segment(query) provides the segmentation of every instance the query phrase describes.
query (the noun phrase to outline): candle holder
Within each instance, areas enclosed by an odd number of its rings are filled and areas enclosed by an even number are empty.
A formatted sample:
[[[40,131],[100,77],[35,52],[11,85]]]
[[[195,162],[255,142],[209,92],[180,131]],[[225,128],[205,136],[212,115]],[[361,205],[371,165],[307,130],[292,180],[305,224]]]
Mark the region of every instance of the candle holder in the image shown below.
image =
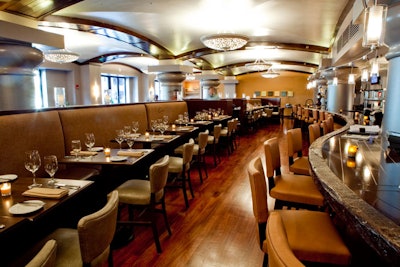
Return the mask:
[[[111,155],[111,149],[109,148],[105,148],[104,151],[104,153],[106,157],[110,157]]]
[[[145,135],[145,139],[148,140],[149,140],[150,136],[149,132],[146,132]]]
[[[358,150],[358,146],[356,145],[349,145],[347,152],[348,157],[353,158],[355,157]]]
[[[1,193],[1,196],[6,197],[6,196],[10,196],[11,194],[11,183],[7,182],[6,182],[2,184],[0,189]]]

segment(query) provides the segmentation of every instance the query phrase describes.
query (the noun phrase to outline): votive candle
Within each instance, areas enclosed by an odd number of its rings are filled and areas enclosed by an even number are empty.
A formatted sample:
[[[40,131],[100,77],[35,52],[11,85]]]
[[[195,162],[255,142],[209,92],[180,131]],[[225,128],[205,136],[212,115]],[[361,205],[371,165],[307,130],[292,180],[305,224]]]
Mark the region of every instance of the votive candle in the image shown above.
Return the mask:
[[[10,196],[11,194],[11,183],[7,182],[5,183],[3,183],[0,189],[2,197],[3,196]]]
[[[109,148],[105,148],[104,151],[104,153],[106,157],[110,157],[111,155],[111,149]]]

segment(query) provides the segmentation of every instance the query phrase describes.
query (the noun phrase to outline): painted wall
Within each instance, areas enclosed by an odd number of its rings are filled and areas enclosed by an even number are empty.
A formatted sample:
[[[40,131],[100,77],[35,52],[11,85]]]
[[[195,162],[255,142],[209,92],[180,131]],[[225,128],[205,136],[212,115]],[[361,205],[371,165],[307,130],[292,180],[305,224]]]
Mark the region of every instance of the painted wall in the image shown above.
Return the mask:
[[[263,78],[259,73],[253,73],[236,77],[239,82],[236,87],[237,97],[240,97],[244,94],[252,98],[253,98],[256,93],[256,97],[276,97],[277,93],[281,99],[281,106],[283,106],[287,103],[293,104],[300,104],[304,105],[307,99],[314,99],[314,90],[307,90],[306,88],[308,75],[310,74],[282,72],[279,77],[272,79]],[[293,97],[288,96],[289,92],[293,92]],[[270,96],[271,92],[276,95]],[[286,96],[282,96],[286,93]]]

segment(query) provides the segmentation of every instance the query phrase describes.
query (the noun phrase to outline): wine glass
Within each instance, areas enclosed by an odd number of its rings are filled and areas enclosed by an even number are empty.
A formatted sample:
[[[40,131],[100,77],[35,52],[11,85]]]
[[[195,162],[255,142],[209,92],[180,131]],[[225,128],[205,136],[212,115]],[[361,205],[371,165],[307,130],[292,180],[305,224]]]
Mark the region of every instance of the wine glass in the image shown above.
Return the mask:
[[[186,126],[188,126],[189,120],[189,116],[187,112],[184,112],[184,117],[183,122],[184,122]]]
[[[95,143],[95,138],[93,133],[85,133],[85,144],[87,148],[88,151],[92,151],[91,150]]]
[[[53,185],[56,183],[56,179],[55,181],[54,176],[58,169],[58,164],[57,157],[54,155],[50,155],[48,156],[44,156],[44,168],[45,170],[49,175],[51,179],[48,182],[49,185]]]
[[[129,147],[129,150],[132,150],[132,147],[134,143],[134,138],[132,137],[128,137],[126,140],[127,143]]]
[[[153,132],[153,136],[154,138],[156,128],[157,128],[158,123],[157,120],[151,120],[151,127]]]
[[[41,164],[41,159],[38,151],[36,150],[33,150],[25,152],[25,168],[32,173],[33,177],[33,184],[32,184],[27,188],[41,187],[42,185],[43,184],[36,183],[36,177],[35,173],[39,168]]]
[[[125,137],[128,138],[131,134],[131,126],[127,125],[129,126],[124,126],[123,130],[124,132]]]
[[[124,131],[120,129],[121,130],[116,130],[116,137],[115,139],[118,143],[120,147],[120,151],[122,148],[122,143],[124,140]]]
[[[139,122],[137,121],[133,121],[132,124],[132,129],[134,132],[136,134],[139,128]]]
[[[76,161],[78,161],[78,156],[81,150],[81,144],[80,140],[72,140],[71,143],[72,152],[75,156]]]

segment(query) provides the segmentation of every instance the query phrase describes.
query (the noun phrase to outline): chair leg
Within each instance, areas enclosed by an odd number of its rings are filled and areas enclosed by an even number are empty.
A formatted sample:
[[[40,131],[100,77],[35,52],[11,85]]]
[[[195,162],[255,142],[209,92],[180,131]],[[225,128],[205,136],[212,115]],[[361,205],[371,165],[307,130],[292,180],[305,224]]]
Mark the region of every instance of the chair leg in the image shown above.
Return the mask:
[[[185,203],[186,208],[189,208],[189,204],[186,190],[186,180],[185,171],[182,172],[182,176],[181,187],[182,187],[183,195]]]
[[[108,265],[109,267],[113,267],[113,257],[112,248],[110,248],[110,250],[108,260]]]
[[[172,234],[168,220],[166,211],[165,198],[164,196],[161,203],[162,207],[162,211],[165,222],[165,225],[169,234],[169,235],[173,235]]]
[[[206,156],[204,153],[202,156],[202,163],[204,167],[205,175],[206,173],[206,178],[208,178],[208,174],[206,162]]]
[[[187,172],[187,177],[189,188],[192,198],[194,198],[194,194],[191,181],[190,172],[190,168]]]
[[[161,245],[159,239],[158,232],[156,224],[154,220],[154,218],[152,218],[151,225],[153,233],[153,235],[155,242],[157,251],[159,254],[162,253]]]

